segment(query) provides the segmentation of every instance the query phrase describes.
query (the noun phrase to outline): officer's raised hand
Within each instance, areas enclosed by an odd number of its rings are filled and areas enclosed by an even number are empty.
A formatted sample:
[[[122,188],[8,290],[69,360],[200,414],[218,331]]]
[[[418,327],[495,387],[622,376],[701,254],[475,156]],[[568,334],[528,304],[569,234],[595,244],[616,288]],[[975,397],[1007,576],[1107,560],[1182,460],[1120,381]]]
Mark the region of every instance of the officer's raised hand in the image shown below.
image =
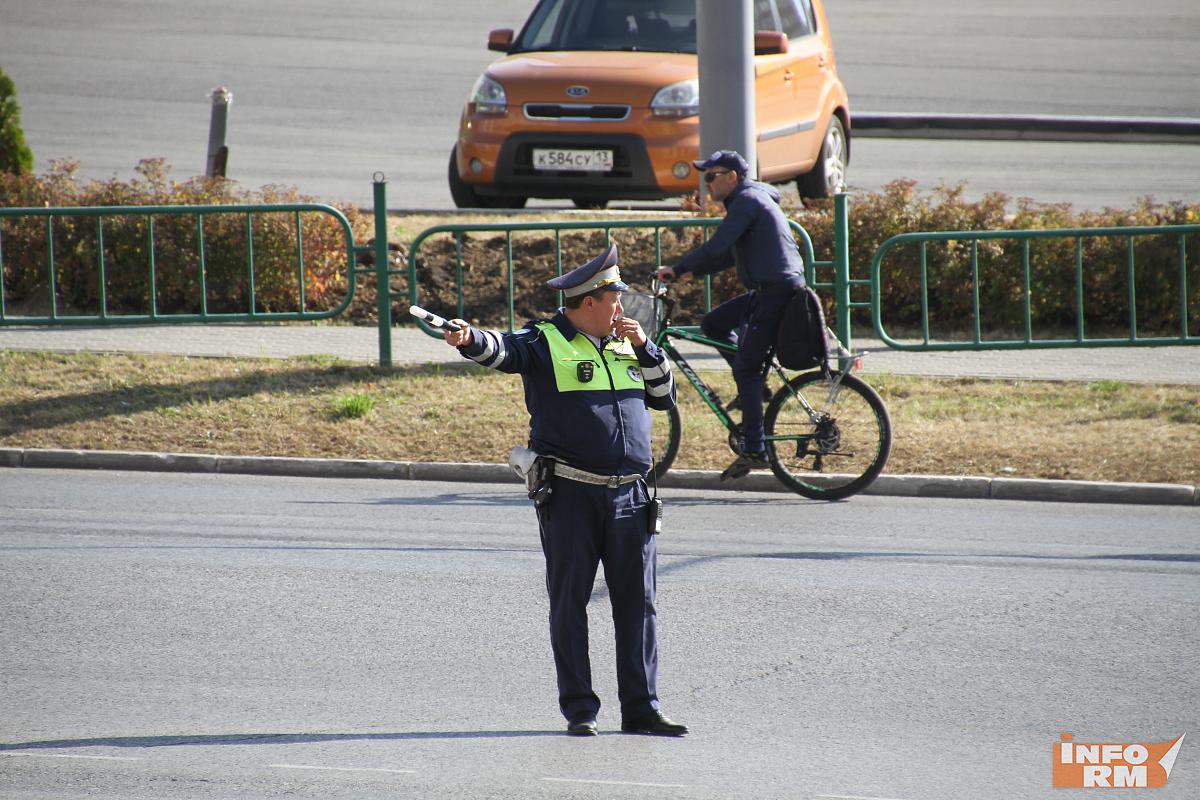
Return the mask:
[[[458,347],[468,346],[472,343],[473,339],[471,328],[469,324],[464,320],[455,318],[449,321],[453,324],[458,326],[458,331],[443,330],[443,334],[446,341],[451,345]]]
[[[627,338],[636,347],[641,347],[646,344],[647,338],[638,320],[628,317],[623,316],[616,319],[614,325],[614,334],[619,338]]]

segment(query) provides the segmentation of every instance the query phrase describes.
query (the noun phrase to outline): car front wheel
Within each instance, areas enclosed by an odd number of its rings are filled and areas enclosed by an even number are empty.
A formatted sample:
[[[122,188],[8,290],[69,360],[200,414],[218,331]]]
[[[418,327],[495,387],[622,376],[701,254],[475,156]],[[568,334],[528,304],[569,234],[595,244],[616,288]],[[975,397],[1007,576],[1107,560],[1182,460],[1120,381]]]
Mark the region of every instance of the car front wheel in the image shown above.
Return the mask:
[[[797,179],[798,190],[801,197],[812,198],[829,197],[845,190],[845,173],[848,160],[848,140],[841,120],[835,114],[831,120],[823,141],[819,158],[811,171]]]

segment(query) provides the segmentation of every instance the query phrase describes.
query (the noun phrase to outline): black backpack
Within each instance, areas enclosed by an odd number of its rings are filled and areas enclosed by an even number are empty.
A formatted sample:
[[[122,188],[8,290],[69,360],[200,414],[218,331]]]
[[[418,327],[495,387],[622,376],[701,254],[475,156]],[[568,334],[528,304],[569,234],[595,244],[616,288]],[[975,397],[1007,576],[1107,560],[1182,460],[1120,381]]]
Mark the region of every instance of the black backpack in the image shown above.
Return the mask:
[[[804,370],[825,365],[828,358],[828,345],[825,334],[825,319],[820,299],[812,289],[806,286],[798,289],[786,308],[778,329],[776,341],[776,358],[786,370]]]

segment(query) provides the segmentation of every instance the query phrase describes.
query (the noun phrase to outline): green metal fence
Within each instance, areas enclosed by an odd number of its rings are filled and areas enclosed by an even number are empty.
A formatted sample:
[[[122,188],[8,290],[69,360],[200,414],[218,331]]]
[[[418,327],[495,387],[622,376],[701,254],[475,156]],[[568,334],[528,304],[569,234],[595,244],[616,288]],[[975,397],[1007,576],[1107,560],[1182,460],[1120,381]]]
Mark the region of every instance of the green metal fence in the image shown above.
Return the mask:
[[[378,286],[388,286],[388,248],[386,181],[381,172],[373,180],[375,242],[356,246],[351,224],[340,210],[329,205],[308,203],[280,204],[35,208],[0,208],[0,326],[29,325],[103,325],[181,323],[276,322],[330,319],[343,313],[351,304],[360,278],[374,274]],[[347,294],[336,306],[320,310],[309,309],[306,295],[305,256],[302,231],[305,214],[332,216],[343,238],[347,276]],[[14,221],[45,220],[44,252],[38,253],[45,269],[44,306],[49,310],[43,314],[13,313],[5,293],[5,225]],[[293,252],[298,301],[293,310],[262,310],[256,280],[255,219],[282,215],[292,221]],[[159,242],[156,236],[156,219],[194,218],[195,231],[187,257],[195,259],[195,290],[190,302],[199,310],[186,312],[160,311],[158,301],[160,277]],[[95,220],[94,236],[85,250],[90,250],[93,270],[89,277],[95,290],[94,313],[75,311],[63,313],[58,300],[62,280],[55,243],[56,226],[70,225],[79,219]],[[241,219],[244,230],[244,256],[240,256],[246,288],[244,310],[214,310],[209,307],[212,237],[212,226],[205,221],[230,216]],[[141,270],[146,283],[143,312],[109,308],[110,264],[105,245],[106,224],[111,227],[128,218],[145,221],[144,239],[133,253],[123,253],[120,268]],[[391,366],[390,291],[377,292],[380,365]],[[162,266],[176,277],[182,268],[177,262]],[[359,263],[373,259],[374,267]]]
[[[876,334],[891,348],[913,351],[1180,345],[1200,344],[1200,337],[1189,326],[1189,313],[1200,313],[1200,281],[1194,281],[1195,304],[1189,294],[1189,271],[1200,270],[1200,252],[1189,256],[1189,236],[1193,247],[1200,241],[1200,225],[907,233],[888,238],[877,250],[871,262],[871,315]],[[931,308],[930,247],[936,243],[960,248],[952,281],[970,294],[966,331],[960,326],[959,334],[938,339],[931,335]],[[1058,284],[1060,294],[1071,292],[1073,335],[1035,336],[1035,311],[1052,302],[1039,295],[1031,254],[1034,245],[1057,245],[1059,255],[1041,268],[1042,280],[1047,275]],[[886,332],[882,316],[891,298],[885,295],[885,264],[896,270],[915,270],[919,292],[919,335],[902,341]],[[1174,314],[1177,333],[1170,335],[1140,335],[1138,279],[1154,265],[1160,284],[1169,279],[1174,284],[1168,316]],[[1088,311],[1099,317],[1095,296],[1102,293],[1093,286],[1099,274],[1111,272],[1123,285],[1103,292],[1111,304],[1125,304],[1125,334],[1088,337]],[[1085,241],[1122,239],[1120,268],[1107,271],[1085,261]],[[981,248],[991,248],[987,264],[993,281],[1002,280],[1011,288],[1006,297],[982,299]],[[1022,333],[1006,338],[986,338],[983,320],[987,314],[1006,315]],[[1151,244],[1151,237],[1172,239],[1169,258],[1163,255],[1164,248],[1138,262],[1138,249]],[[1162,285],[1157,285],[1156,301],[1167,295]],[[1062,258],[1065,243],[1073,255]],[[932,301],[945,301],[935,294]],[[961,246],[968,248],[964,259]]]
[[[4,282],[0,280],[0,325],[58,324],[71,325],[310,320],[333,318],[344,311],[353,299],[355,280],[349,280],[347,296],[336,307],[315,311],[306,307],[302,215],[314,213],[332,215],[344,233],[347,263],[354,269],[356,254],[350,223],[338,209],[322,204],[276,204],[272,205],[242,205],[27,208],[0,209],[0,270],[4,266],[5,223],[14,219],[44,219],[44,304],[49,313],[29,315],[13,314],[6,301]],[[294,241],[293,262],[298,290],[298,308],[286,311],[262,311],[256,279],[255,225],[262,217],[284,215],[291,224]],[[237,217],[244,232],[244,250],[240,273],[246,285],[246,309],[236,311],[210,310],[210,254],[214,247],[213,218]],[[178,263],[159,264],[163,246],[155,226],[164,218],[193,218],[194,227],[186,257],[195,259],[194,292],[192,304],[198,311],[187,313],[159,310],[159,290],[163,271],[179,272]],[[145,280],[145,311],[114,310],[109,304],[114,257],[106,253],[105,233],[129,218],[142,221],[145,235],[136,252],[123,254],[121,269],[126,274],[133,259],[138,281]],[[95,302],[95,313],[67,312],[60,308],[60,291],[64,277],[59,267],[64,259],[75,261],[82,257],[91,262]],[[55,231],[81,219],[95,220],[84,236],[86,246],[75,242],[73,255],[57,252]]]
[[[610,243],[614,231],[635,229],[653,231],[654,266],[663,264],[663,232],[687,229],[702,229],[707,237],[723,221],[718,218],[692,218],[686,219],[513,223],[499,224],[451,224],[435,226],[419,233],[409,251],[407,271],[393,270],[393,275],[406,274],[409,298],[412,304],[422,304],[417,272],[418,261],[422,256],[422,245],[435,236],[448,235],[454,238],[454,277],[457,300],[453,314],[461,318],[469,309],[464,308],[463,243],[467,234],[504,234],[503,259],[497,258],[497,278],[506,285],[507,327],[510,332],[517,326],[514,308],[514,271],[523,268],[513,262],[513,234],[542,231],[553,238],[554,276],[579,266],[573,263],[563,264],[562,241],[564,232],[603,231],[605,246]],[[849,345],[849,307],[869,308],[868,302],[850,303],[849,288],[853,285],[869,286],[869,279],[850,281],[848,277],[848,255],[846,247],[845,196],[840,195],[835,210],[840,226],[836,225],[834,260],[817,260],[812,241],[806,230],[794,221],[790,222],[806,266],[806,279],[813,287],[833,291],[838,301],[837,334]],[[705,278],[705,307],[712,308],[711,279]],[[441,332],[418,320],[421,328],[430,336],[441,337]]]
[[[408,301],[422,303],[416,268],[424,245],[435,236],[452,237],[455,315],[464,317],[464,269],[492,268],[506,295],[508,330],[515,329],[514,274],[529,265],[514,263],[513,235],[541,231],[553,244],[553,269],[556,276],[578,264],[563,264],[563,235],[570,232],[602,231],[607,244],[617,230],[652,230],[654,266],[662,264],[664,232],[692,228],[709,235],[722,220],[710,218],[440,225],[425,230],[412,242],[405,267],[389,265],[385,180],[377,173],[374,184],[374,243],[356,246],[350,222],[338,209],[322,204],[283,204],[230,206],[145,206],[0,209],[0,275],[5,273],[6,224],[44,224],[44,314],[14,313],[0,279],[0,325],[85,325],[291,321],[329,319],[343,313],[352,303],[360,277],[376,277],[380,366],[391,366],[392,303],[401,295],[390,287],[391,278],[406,277]],[[869,310],[876,333],[891,348],[910,350],[974,350],[1012,348],[1200,344],[1189,316],[1200,301],[1200,225],[1081,229],[907,233],[887,239],[872,256],[870,277],[851,278],[846,194],[835,197],[833,260],[817,260],[810,235],[796,222],[791,223],[804,260],[809,284],[832,295],[836,311],[833,328],[844,345],[851,347],[851,312],[856,309]],[[302,216],[315,213],[331,215],[342,232],[348,276],[346,297],[334,308],[309,310],[305,295]],[[1085,241],[1117,237],[1125,240],[1123,275],[1127,333],[1088,337],[1088,295],[1084,285],[1093,278],[1084,259]],[[1074,267],[1056,262],[1055,268],[1073,270],[1075,336],[1035,336],[1035,308],[1039,307],[1031,250],[1043,241],[1074,242]],[[261,310],[256,282],[255,221],[263,215],[284,215],[294,230],[292,261],[300,302],[293,310]],[[1147,265],[1138,259],[1139,246],[1150,237],[1173,238],[1173,314],[1178,318],[1177,333],[1148,335],[1140,331],[1138,280]],[[194,226],[195,311],[185,313],[159,309],[160,251],[155,222]],[[219,215],[236,217],[244,232],[243,276],[247,289],[244,309],[209,308],[211,227],[205,222]],[[931,293],[929,248],[946,243],[966,247],[958,289],[971,295],[963,313],[971,330],[956,339],[933,337],[929,310],[942,299]],[[145,230],[133,256],[123,253],[121,270],[140,269],[147,286],[144,310],[137,312],[109,307],[110,264],[105,245],[106,231],[114,230],[114,217],[142,219]],[[1017,255],[1003,266],[1020,289],[1003,301],[1015,305],[1010,314],[1021,320],[1022,336],[985,339],[983,317],[991,302],[981,290],[982,280],[996,270],[996,259],[983,260],[980,253],[998,242],[1015,243]],[[887,305],[897,301],[887,293],[887,270],[908,269],[917,272],[920,334],[906,340],[889,335],[883,322]],[[76,280],[93,281],[95,309],[60,308],[60,259],[74,260]],[[504,236],[503,256],[488,264],[464,264],[464,237],[491,233]],[[81,224],[95,225],[87,247],[65,256],[56,250],[55,231]],[[79,268],[79,260],[93,260],[94,274]],[[705,304],[712,305],[712,283],[705,281]],[[855,290],[869,292],[869,300],[853,300]],[[374,266],[359,265],[368,252],[374,258]],[[423,323],[418,323],[431,336],[441,335]],[[178,274],[178,263],[160,265]]]
[[[354,279],[349,280],[347,295],[336,307],[314,311],[307,306],[302,215],[320,212],[335,218],[343,231],[348,265],[355,265],[354,235],[345,216],[333,206],[314,204],[285,204],[281,205],[119,206],[64,207],[51,209],[0,209],[0,270],[4,265],[5,223],[16,218],[44,220],[44,304],[49,313],[25,315],[12,313],[6,302],[4,282],[0,281],[0,325],[54,324],[65,325],[184,323],[329,319],[343,312],[354,298]],[[293,311],[263,311],[256,280],[256,218],[286,215],[294,236],[293,266],[299,303]],[[210,259],[214,242],[212,218],[238,216],[246,240],[239,277],[245,281],[246,308],[238,311],[216,311],[210,308]],[[163,271],[179,272],[179,263],[159,264],[164,246],[159,230],[163,218],[194,218],[185,257],[197,266],[189,305],[199,310],[191,313],[161,311],[159,297]],[[106,232],[132,217],[145,231],[135,252],[122,253],[121,270],[126,276],[133,259],[138,281],[144,281],[144,311],[137,312],[109,307],[114,258],[106,250]],[[95,295],[94,313],[61,310],[60,296],[65,277],[59,267],[65,259],[76,261],[81,257],[91,261],[93,285],[84,288]],[[60,253],[55,245],[55,231],[81,218],[92,219],[96,227],[74,237],[73,254]]]

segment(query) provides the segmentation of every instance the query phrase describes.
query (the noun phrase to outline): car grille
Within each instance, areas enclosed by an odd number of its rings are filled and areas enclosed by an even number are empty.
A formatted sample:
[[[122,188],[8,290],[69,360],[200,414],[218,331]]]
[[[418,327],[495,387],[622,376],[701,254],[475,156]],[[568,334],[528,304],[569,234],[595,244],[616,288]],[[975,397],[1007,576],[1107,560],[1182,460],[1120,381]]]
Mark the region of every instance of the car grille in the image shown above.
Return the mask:
[[[629,115],[632,108],[628,105],[615,105],[611,104],[601,105],[579,104],[529,103],[524,106],[525,117],[533,119],[592,120],[615,121],[625,120]]]

